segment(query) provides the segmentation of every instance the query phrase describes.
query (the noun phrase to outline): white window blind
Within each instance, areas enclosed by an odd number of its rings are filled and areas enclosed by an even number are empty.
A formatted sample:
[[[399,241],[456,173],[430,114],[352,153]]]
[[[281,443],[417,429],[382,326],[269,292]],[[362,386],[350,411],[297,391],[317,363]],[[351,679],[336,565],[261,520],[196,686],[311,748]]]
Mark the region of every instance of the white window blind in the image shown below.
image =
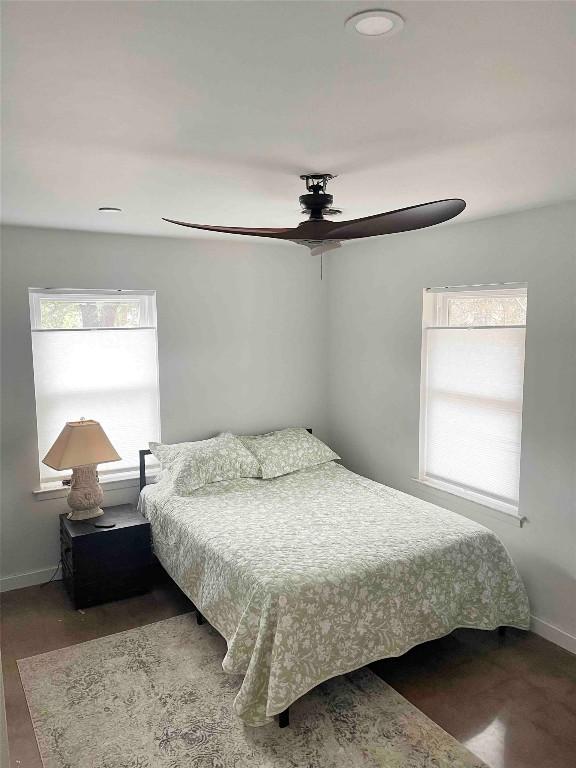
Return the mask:
[[[498,508],[517,512],[519,493],[525,329],[526,308],[526,287],[505,291],[478,291],[477,287],[472,291],[436,293],[425,297],[422,367],[420,478],[462,495],[472,494]]]
[[[83,417],[98,420],[121,457],[121,461],[101,465],[98,470],[102,478],[136,470],[138,463],[138,450],[146,446],[150,440],[160,440],[157,346],[154,292],[39,291],[30,290],[32,338],[41,483],[47,484],[70,473],[54,471],[43,464],[42,460],[66,422]]]

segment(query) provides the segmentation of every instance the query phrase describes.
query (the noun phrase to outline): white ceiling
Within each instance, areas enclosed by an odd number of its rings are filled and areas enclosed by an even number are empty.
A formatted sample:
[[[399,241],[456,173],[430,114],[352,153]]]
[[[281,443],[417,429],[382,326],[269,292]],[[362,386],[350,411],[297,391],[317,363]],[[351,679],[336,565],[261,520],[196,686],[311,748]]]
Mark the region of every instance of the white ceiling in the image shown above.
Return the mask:
[[[163,2],[5,2],[3,32],[3,220],[18,224],[189,237],[195,233],[160,221],[162,216],[202,223],[254,226],[295,226],[301,219],[297,198],[304,191],[297,175],[306,171],[326,171],[341,175],[329,188],[346,219],[446,197],[464,197],[469,203],[464,216],[475,218],[576,197],[576,4],[569,2],[249,2]],[[352,12],[376,6],[396,10],[406,18],[405,30],[390,39],[367,39],[344,29],[344,21]],[[98,214],[98,206],[122,206],[120,216]]]

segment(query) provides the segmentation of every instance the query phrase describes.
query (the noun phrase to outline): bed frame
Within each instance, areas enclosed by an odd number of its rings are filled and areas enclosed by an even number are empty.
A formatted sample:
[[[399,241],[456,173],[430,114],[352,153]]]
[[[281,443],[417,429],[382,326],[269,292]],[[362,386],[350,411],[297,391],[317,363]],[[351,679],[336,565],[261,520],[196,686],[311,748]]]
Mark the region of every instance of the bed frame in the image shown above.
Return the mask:
[[[147,485],[145,457],[151,454],[150,449],[141,449],[139,452],[139,490],[141,491]],[[284,728],[289,726],[289,707],[278,715],[278,723],[280,728]],[[197,624],[201,625],[205,623],[206,619],[195,605],[193,603],[196,616]],[[309,433],[312,434],[312,428],[306,428]]]
[[[145,461],[145,457],[151,454],[150,449],[144,449],[139,451],[139,483],[140,491],[146,486]],[[278,723],[280,728],[284,728],[289,726],[289,707],[278,715]],[[194,609],[196,613],[196,618],[199,625],[206,623],[206,619],[194,604]],[[498,635],[501,642],[504,640],[506,633],[506,627],[501,625],[498,629]],[[307,427],[307,431],[312,435],[312,429]]]

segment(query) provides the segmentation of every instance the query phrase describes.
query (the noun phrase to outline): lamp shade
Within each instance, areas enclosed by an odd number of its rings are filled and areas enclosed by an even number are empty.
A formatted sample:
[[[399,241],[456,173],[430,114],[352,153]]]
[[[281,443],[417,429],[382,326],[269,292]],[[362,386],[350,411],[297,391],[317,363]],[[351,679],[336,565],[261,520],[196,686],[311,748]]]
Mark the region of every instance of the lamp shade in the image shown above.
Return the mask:
[[[55,470],[62,470],[82,466],[117,461],[121,459],[109,440],[98,421],[81,419],[83,420],[72,422],[67,422],[56,440],[44,458],[43,463]]]

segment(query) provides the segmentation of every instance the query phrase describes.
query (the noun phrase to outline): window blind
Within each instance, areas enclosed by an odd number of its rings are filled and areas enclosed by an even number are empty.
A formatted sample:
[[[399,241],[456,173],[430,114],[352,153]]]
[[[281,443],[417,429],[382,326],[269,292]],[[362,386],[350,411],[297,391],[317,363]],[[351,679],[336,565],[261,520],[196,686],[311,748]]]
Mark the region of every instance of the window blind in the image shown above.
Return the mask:
[[[70,473],[56,471],[40,463],[66,422],[84,417],[98,420],[121,457],[121,461],[102,465],[98,469],[101,476],[134,470],[138,467],[138,450],[146,446],[150,440],[160,440],[159,400],[156,329],[148,327],[57,330],[43,329],[32,330],[32,340],[41,482],[51,482]]]
[[[485,328],[428,327],[424,329],[423,386],[423,432],[421,463],[421,476],[425,479],[438,480],[517,507],[519,490],[525,327]]]

